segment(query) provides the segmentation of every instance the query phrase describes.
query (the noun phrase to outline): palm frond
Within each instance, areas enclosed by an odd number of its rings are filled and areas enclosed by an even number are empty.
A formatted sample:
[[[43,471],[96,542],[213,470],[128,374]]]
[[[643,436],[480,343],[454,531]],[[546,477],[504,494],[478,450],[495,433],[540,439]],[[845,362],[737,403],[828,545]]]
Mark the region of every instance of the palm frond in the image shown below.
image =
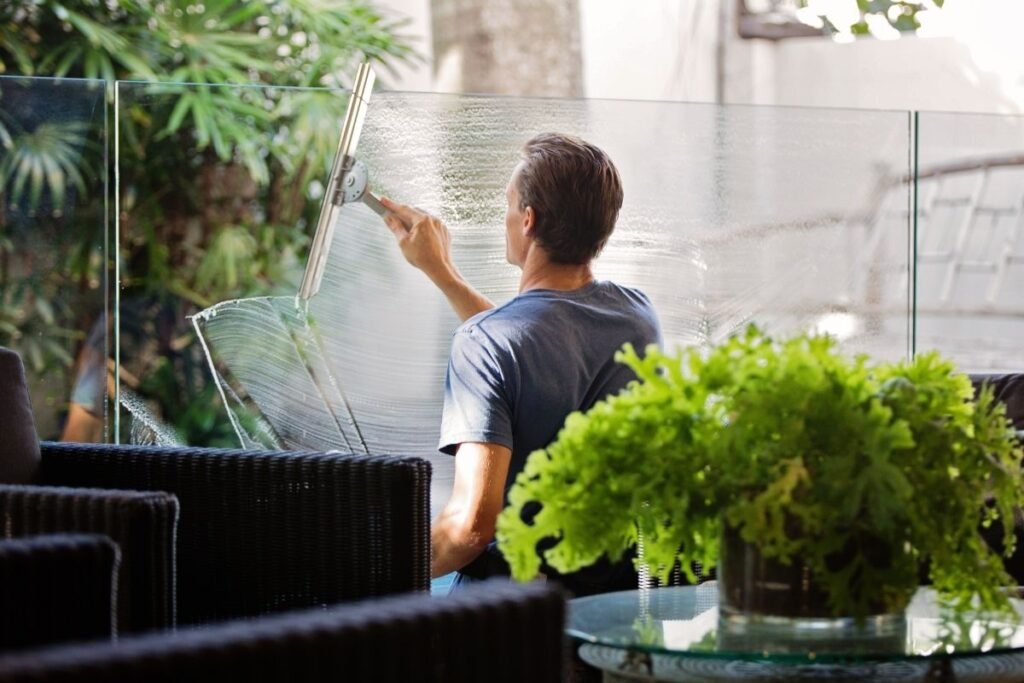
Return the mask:
[[[0,74],[6,73],[10,70],[9,66],[15,67],[16,72],[26,75],[31,75],[35,74],[34,61],[34,50],[31,40],[34,36],[38,40],[38,35],[33,31],[20,27],[13,22],[2,22],[0,26]],[[12,62],[10,66],[3,57],[4,53],[8,54]]]
[[[12,136],[10,150],[0,162],[0,188],[4,188],[14,203],[21,204],[27,199],[27,206],[31,209],[38,208],[44,192],[48,193],[54,208],[63,208],[67,189],[69,185],[84,193],[86,185],[81,169],[82,151],[86,144],[89,127],[85,122],[46,122],[31,130]]]

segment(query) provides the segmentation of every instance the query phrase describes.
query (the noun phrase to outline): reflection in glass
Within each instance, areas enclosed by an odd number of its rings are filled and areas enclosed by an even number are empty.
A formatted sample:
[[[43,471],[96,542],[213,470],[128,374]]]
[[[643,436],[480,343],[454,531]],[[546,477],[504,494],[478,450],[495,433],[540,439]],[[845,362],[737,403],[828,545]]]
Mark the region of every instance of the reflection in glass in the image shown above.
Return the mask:
[[[106,151],[105,84],[100,80],[0,77],[0,344],[19,352],[26,366],[37,431],[44,440],[104,441],[106,434],[108,354],[106,231]]]
[[[238,298],[295,293],[322,189],[318,179],[325,178],[348,97],[343,91],[245,86],[118,82],[114,109],[116,131],[119,271],[119,386],[139,398],[131,409],[122,404],[120,439],[127,442],[144,406],[148,421],[166,425],[185,443],[198,446],[237,446],[240,442],[223,405],[189,316],[217,303]]]

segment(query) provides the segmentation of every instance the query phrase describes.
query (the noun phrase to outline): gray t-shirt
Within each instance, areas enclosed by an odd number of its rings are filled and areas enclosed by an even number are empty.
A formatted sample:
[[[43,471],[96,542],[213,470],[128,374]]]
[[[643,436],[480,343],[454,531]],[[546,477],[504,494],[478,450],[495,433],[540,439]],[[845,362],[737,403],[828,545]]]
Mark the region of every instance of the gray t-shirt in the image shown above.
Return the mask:
[[[511,448],[512,455],[505,489],[507,493],[531,452],[552,443],[570,412],[590,409],[596,402],[624,388],[635,376],[631,369],[614,361],[614,354],[628,341],[641,353],[648,344],[661,342],[660,326],[652,303],[641,291],[606,281],[594,282],[574,291],[537,289],[526,291],[503,305],[469,318],[454,334],[449,360],[439,449],[453,455],[459,444],[467,442],[495,443]],[[480,578],[508,571],[493,545],[461,573],[463,577]],[[579,595],[604,589],[610,570],[591,572],[596,578],[585,584],[565,585]]]
[[[532,289],[497,307],[468,319],[454,334],[449,360],[439,449],[453,455],[458,445],[465,442],[497,443],[513,450],[506,488],[510,487],[531,452],[551,444],[570,412],[589,409],[594,403],[620,390],[636,376],[628,367],[614,361],[614,354],[628,341],[641,353],[648,344],[661,342],[659,322],[649,299],[641,291],[606,281],[596,281],[574,291]]]

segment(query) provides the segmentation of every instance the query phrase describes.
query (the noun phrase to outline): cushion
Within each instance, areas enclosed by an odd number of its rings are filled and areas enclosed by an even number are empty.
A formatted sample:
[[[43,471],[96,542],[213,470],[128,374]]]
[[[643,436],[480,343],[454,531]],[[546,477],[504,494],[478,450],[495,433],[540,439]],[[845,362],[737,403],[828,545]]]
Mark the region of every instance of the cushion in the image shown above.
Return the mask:
[[[40,450],[31,407],[24,369],[20,356],[12,350],[0,347],[0,483],[19,484],[31,483],[35,478],[40,462]]]

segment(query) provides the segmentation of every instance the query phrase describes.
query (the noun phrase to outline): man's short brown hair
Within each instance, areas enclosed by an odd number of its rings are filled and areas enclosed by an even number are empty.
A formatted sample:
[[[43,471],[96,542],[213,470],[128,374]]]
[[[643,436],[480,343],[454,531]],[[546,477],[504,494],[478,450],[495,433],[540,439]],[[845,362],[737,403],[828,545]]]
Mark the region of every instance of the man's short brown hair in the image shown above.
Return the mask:
[[[522,163],[515,181],[521,210],[532,206],[535,216],[534,234],[538,245],[543,248],[552,262],[566,264],[586,264],[599,254],[614,228],[623,200],[622,184],[618,171],[608,156],[599,148],[573,136],[545,132],[529,140],[522,149]]]

